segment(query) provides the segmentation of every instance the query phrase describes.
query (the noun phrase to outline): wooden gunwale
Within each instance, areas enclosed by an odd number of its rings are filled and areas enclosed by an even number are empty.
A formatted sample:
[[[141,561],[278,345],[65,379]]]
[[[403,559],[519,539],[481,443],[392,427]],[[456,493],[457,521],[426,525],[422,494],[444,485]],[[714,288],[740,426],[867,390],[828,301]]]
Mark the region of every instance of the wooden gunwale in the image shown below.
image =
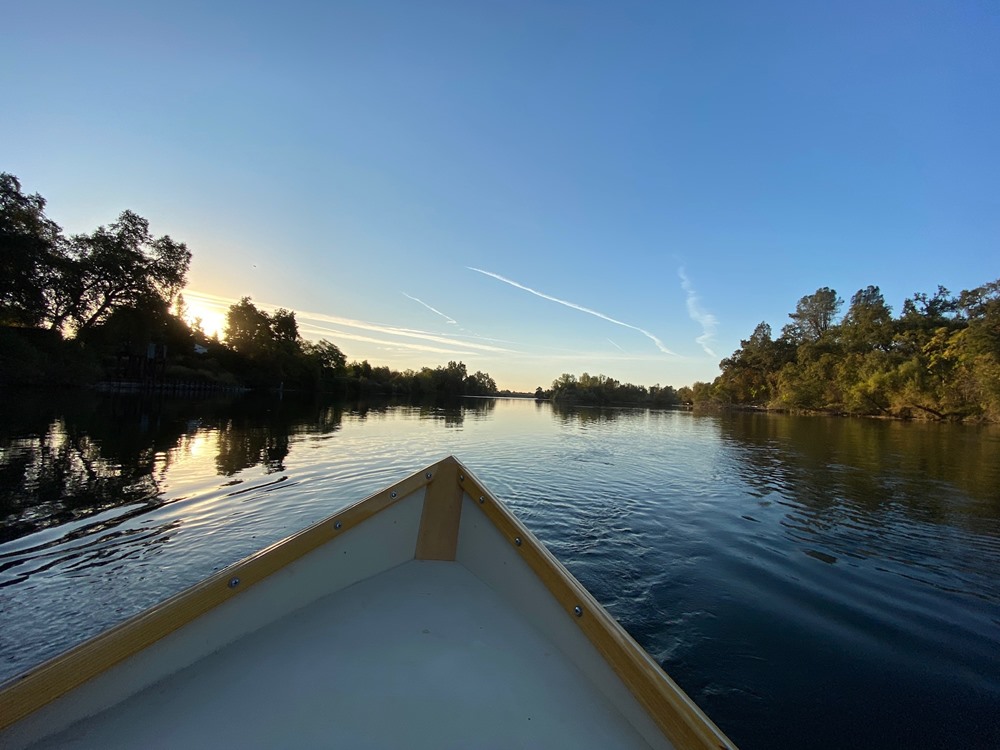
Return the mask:
[[[454,560],[464,494],[509,541],[562,608],[586,636],[665,735],[677,748],[707,748],[732,750],[736,747],[525,526],[458,460],[450,456],[334,514],[325,519],[230,566],[190,588],[0,686],[0,731],[10,726],[96,676],[104,672],[253,585],[422,488],[427,487],[414,553],[414,559]]]

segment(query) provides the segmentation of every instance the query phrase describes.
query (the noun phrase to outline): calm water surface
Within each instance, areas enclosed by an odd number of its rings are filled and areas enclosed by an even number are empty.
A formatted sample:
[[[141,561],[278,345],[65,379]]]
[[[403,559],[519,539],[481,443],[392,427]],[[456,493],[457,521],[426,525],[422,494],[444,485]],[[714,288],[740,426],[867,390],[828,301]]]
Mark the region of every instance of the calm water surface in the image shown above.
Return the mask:
[[[640,410],[563,409],[530,401],[470,400],[451,406],[363,405],[268,399],[205,402],[24,395],[0,404],[0,679],[11,677],[223,567],[448,454],[456,454],[484,480],[738,744],[745,748],[936,747],[1000,747],[1000,432],[996,428],[745,414],[710,416]]]

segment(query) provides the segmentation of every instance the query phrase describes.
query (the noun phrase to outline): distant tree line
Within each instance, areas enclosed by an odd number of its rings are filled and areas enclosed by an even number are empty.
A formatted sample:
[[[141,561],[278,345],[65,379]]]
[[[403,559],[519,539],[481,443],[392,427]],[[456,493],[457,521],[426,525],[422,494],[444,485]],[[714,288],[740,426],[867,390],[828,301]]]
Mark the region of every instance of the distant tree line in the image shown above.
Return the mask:
[[[373,367],[365,360],[361,362],[352,362],[347,365],[349,392],[360,395],[452,396],[456,395],[479,396],[497,395],[499,391],[493,378],[487,373],[479,371],[470,374],[463,362],[449,361],[447,365],[434,368],[424,367],[418,371],[410,369],[397,371],[385,366]]]
[[[838,317],[844,301],[828,286],[801,298],[776,339],[769,324],[762,322],[731,356],[720,362],[721,374],[711,383],[694,383],[690,398],[697,404],[738,405],[911,418],[1000,420],[1000,279],[954,295],[940,285],[934,294],[917,293],[904,301],[900,315],[894,317],[878,286],[869,286],[853,294],[845,315]]]
[[[183,289],[192,256],[185,244],[166,236],[154,237],[146,219],[126,209],[110,226],[100,226],[91,233],[66,237],[59,226],[46,216],[43,196],[25,194],[17,177],[0,172],[0,385],[83,385],[102,380],[181,381],[226,386],[334,391],[346,395],[489,395],[497,392],[496,384],[486,372],[468,373],[464,363],[449,362],[447,366],[402,372],[347,360],[339,348],[329,341],[312,342],[301,338],[293,310],[277,309],[272,314],[260,309],[246,296],[227,310],[224,340],[206,336],[198,320],[193,326],[186,323]]]
[[[564,373],[554,380],[550,389],[546,391],[539,387],[535,393],[536,398],[548,398],[557,403],[599,406],[616,405],[626,405],[656,407],[671,407],[681,403],[681,397],[673,387],[656,385],[649,387],[622,382],[602,374],[592,375],[585,372],[578,377],[569,373]]]

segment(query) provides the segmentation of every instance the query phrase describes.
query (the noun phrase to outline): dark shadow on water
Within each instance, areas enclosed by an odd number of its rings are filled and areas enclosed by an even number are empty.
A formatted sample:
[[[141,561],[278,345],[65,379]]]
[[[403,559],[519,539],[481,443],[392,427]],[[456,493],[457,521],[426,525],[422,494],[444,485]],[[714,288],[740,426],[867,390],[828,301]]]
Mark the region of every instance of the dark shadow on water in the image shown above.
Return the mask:
[[[817,511],[850,505],[868,514],[883,512],[901,512],[921,522],[950,525],[958,523],[979,534],[1000,534],[1000,431],[994,426],[984,426],[817,417],[800,417],[736,412],[719,418],[721,434],[735,457],[743,480],[763,499],[786,497]]]

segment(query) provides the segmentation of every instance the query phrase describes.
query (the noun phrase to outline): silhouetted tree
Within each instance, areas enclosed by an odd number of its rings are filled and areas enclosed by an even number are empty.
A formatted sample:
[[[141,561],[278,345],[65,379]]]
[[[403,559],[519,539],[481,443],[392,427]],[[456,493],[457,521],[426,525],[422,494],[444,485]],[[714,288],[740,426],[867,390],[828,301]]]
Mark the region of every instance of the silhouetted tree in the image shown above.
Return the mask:
[[[58,283],[66,263],[65,241],[58,225],[45,215],[46,200],[39,194],[27,195],[22,192],[19,180],[11,174],[0,172],[0,324],[23,326],[38,326],[50,317],[52,291]]]
[[[166,235],[158,238],[150,234],[148,221],[127,209],[108,227],[101,226],[91,234],[76,235],[70,242],[69,256],[72,261],[61,279],[61,296],[67,301],[53,316],[52,326],[58,328],[69,318],[78,332],[104,323],[117,308],[137,307],[159,301],[169,305],[184,284],[191,257],[186,245],[176,242]]]
[[[252,357],[262,355],[272,347],[273,335],[271,328],[271,320],[267,313],[257,308],[249,297],[245,296],[238,302],[230,306],[227,312],[224,336],[227,345],[235,351]]]

